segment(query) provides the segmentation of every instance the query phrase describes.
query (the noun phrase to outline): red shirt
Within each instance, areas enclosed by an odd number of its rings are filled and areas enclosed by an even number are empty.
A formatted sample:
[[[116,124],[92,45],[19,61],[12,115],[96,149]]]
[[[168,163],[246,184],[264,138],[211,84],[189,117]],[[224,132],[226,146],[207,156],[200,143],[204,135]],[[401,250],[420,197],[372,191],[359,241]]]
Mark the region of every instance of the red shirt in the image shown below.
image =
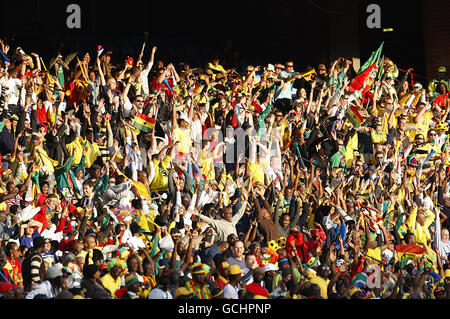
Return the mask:
[[[166,85],[164,82],[160,83],[158,83],[158,77],[155,77],[150,83],[150,90],[160,90],[166,94],[169,100],[170,99],[171,99],[173,95],[171,91]],[[169,82],[170,87],[173,87],[173,81],[172,79],[168,79],[168,84]]]
[[[252,283],[247,285],[246,288],[246,290],[251,292],[255,295],[263,296],[268,298],[269,296],[269,295],[266,289],[259,284],[252,282]]]

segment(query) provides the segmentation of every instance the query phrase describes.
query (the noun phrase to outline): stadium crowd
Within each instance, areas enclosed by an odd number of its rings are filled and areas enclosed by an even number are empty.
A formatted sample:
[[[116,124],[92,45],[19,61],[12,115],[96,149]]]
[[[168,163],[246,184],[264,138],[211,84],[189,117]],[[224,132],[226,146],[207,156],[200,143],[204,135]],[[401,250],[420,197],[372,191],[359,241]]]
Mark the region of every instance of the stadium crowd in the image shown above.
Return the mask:
[[[421,82],[411,78],[412,69],[401,71],[391,59],[382,55],[382,44],[357,71],[350,58],[342,58],[298,72],[292,60],[238,69],[230,57],[214,57],[203,66],[194,67],[182,62],[173,64],[157,59],[157,47],[150,48],[150,54],[113,61],[111,53],[99,46],[96,51],[59,52],[47,60],[0,40],[1,57],[0,140],[1,165],[0,188],[0,296],[7,299],[337,299],[438,299],[450,297],[449,239],[450,213],[450,169],[448,124],[450,107],[446,67],[439,67],[435,80]]]

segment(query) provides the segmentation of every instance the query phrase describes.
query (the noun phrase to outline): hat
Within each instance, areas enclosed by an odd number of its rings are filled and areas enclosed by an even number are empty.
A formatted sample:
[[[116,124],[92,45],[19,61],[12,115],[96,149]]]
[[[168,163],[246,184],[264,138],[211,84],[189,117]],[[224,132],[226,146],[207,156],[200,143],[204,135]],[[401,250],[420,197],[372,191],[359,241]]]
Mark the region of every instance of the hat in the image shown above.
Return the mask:
[[[323,64],[319,64],[318,66],[318,70],[326,70],[326,66]]]
[[[188,122],[186,123],[190,123],[190,121],[188,117],[184,114],[184,113],[180,115],[179,119]]]
[[[241,270],[241,269],[239,265],[232,265],[230,266],[229,267],[229,274],[232,275],[236,275],[245,273]]]
[[[125,283],[126,287],[130,287],[133,284],[139,281],[138,277],[133,273],[134,274],[129,274],[129,275],[125,277]]]
[[[171,235],[177,235],[177,234],[181,235],[181,234],[180,230],[176,228],[172,228],[170,232]]]
[[[446,73],[446,67],[445,66],[442,66],[438,67],[438,72]]]
[[[286,244],[286,238],[284,237],[279,237],[277,240],[277,242],[278,248],[282,248],[281,249],[285,248]]]
[[[213,288],[212,292],[211,293],[211,297],[213,298],[217,298],[223,295],[223,289],[217,288]]]
[[[12,170],[10,169],[4,169],[3,171],[2,169],[2,174],[3,178],[7,178],[8,177],[12,174]]]
[[[269,71],[274,72],[275,70],[275,69],[274,65],[273,65],[269,63],[267,67],[267,71]]]
[[[205,264],[199,263],[191,266],[191,274],[202,274],[206,275],[208,271],[207,270],[205,266]]]
[[[96,237],[96,235],[95,231],[91,228],[90,228],[86,230],[85,236],[91,236]]]
[[[63,274],[61,270],[61,267],[57,264],[51,267],[47,270],[46,278],[50,280],[58,277],[63,276]]]
[[[272,271],[277,271],[279,268],[274,265],[275,264],[269,263],[264,266],[264,270],[265,272]]]
[[[220,263],[219,268],[218,266],[219,270],[229,268],[229,263],[225,261],[225,262]]]
[[[310,257],[306,260],[306,264],[308,268],[310,268],[314,267],[317,263],[318,262],[317,258],[316,258],[312,256]]]
[[[423,87],[421,83],[415,83],[413,86],[414,89],[422,89]]]
[[[20,120],[19,119],[17,115],[13,115],[11,116],[10,116],[9,120],[11,121],[15,120],[16,121]]]
[[[177,288],[177,289],[175,293],[175,298],[177,298],[181,296],[190,296],[194,293],[190,291],[185,287],[181,287]]]
[[[96,133],[95,136],[95,140],[99,139],[100,138],[104,138],[105,136],[104,135],[100,133]]]
[[[88,279],[91,279],[96,273],[96,272],[100,270],[100,268],[95,264],[87,264],[89,265],[85,265],[83,269],[83,276]]]
[[[450,278],[450,269],[446,269],[444,273],[445,278]]]
[[[279,259],[278,262],[278,266],[283,266],[281,265],[287,264],[289,263],[288,259],[285,257],[283,257]]]
[[[356,287],[354,287],[350,289],[348,293],[351,298],[355,293],[360,292],[361,292],[360,288]]]

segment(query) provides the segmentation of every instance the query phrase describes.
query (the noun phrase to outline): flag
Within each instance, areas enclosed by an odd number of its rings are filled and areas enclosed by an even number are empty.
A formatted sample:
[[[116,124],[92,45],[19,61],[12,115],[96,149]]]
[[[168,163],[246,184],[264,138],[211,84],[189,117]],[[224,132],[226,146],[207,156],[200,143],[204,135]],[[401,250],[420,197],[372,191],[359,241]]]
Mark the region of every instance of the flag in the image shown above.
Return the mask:
[[[355,128],[359,128],[364,122],[364,117],[362,117],[355,106],[350,106],[345,115],[345,116],[352,124]]]
[[[148,133],[152,130],[156,121],[157,120],[146,115],[141,113],[137,113],[136,117],[133,124],[133,127],[141,131]]]
[[[361,90],[362,89],[361,93],[361,97],[365,100],[365,96],[369,90],[377,74],[377,63],[373,63],[372,65],[368,67],[365,71],[355,77],[350,83],[348,88],[350,93],[352,93],[357,90]]]
[[[36,173],[32,175],[32,196],[33,200],[39,199],[38,198],[38,197],[41,191],[40,192],[39,177],[39,172],[36,172]]]
[[[97,55],[98,57],[103,53],[104,49],[102,46],[103,45],[98,45],[97,51]]]
[[[373,64],[378,62],[381,56],[381,53],[383,48],[384,42],[382,42],[378,49],[374,52],[372,52],[372,53],[368,60],[362,65],[357,74],[358,75],[360,75],[362,73]]]
[[[395,250],[397,251],[399,259],[407,258],[408,259],[414,259],[418,258],[424,254],[426,250],[426,249],[421,247],[417,245],[395,245]]]

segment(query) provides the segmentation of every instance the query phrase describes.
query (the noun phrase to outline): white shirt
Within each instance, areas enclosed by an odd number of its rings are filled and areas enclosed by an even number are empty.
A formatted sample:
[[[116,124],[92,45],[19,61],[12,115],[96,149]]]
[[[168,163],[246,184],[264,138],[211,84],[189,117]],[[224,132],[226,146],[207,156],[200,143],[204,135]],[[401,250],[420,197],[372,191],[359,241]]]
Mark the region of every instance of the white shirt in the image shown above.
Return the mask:
[[[35,296],[40,294],[44,295],[48,298],[51,299],[55,298],[58,292],[57,290],[53,288],[53,287],[49,281],[44,281],[29,292],[25,297],[25,299],[34,299]]]
[[[153,288],[149,293],[147,299],[173,299],[171,294],[169,291],[165,291],[159,288]]]
[[[10,78],[6,81],[5,85],[6,89],[6,95],[10,94],[10,97],[8,101],[8,104],[14,105],[18,105],[19,100],[21,91],[22,83],[22,81],[17,78]]]
[[[227,284],[224,288],[224,296],[225,298],[234,299],[239,299],[239,294],[238,296],[239,288],[238,286],[234,287],[230,284]]]
[[[450,253],[450,240],[445,243],[441,240],[440,242],[439,240],[439,253],[441,257],[448,257],[448,256]]]

